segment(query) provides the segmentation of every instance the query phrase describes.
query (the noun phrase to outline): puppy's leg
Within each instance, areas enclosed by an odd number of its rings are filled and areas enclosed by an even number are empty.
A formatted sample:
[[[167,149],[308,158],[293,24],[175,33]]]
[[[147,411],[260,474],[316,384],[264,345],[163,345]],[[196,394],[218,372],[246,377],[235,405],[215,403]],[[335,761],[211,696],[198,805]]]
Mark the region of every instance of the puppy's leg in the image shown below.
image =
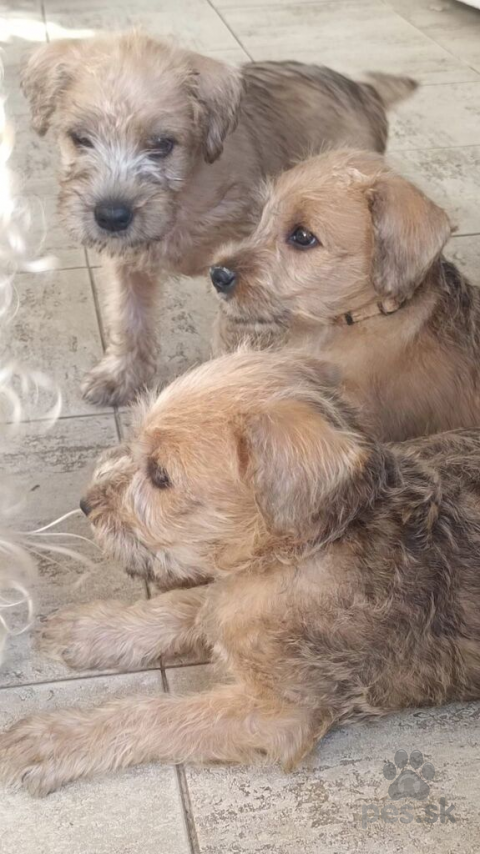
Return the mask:
[[[201,762],[233,762],[250,763],[256,760],[279,761],[287,768],[292,767],[312,746],[315,736],[311,711],[278,702],[257,699],[240,685],[218,687],[206,693],[183,698],[160,697],[156,698],[135,697],[114,701],[89,711],[69,710],[34,716],[21,721],[10,730],[0,736],[0,775],[9,783],[24,785],[32,794],[44,795],[75,779],[150,761],[177,763],[186,761]]]
[[[202,628],[200,611],[208,596],[208,585],[196,588],[174,590],[150,600],[140,601],[130,607],[118,601],[96,602],[62,611],[47,618],[40,629],[39,646],[42,651],[76,669],[140,668],[159,659],[163,655],[176,655],[189,652],[195,652],[208,658],[209,654]]]
[[[152,378],[156,370],[158,345],[155,330],[155,305],[162,275],[151,267],[138,268],[121,261],[114,261],[113,266],[113,275],[110,296],[107,304],[109,331],[109,341],[106,354],[101,361],[85,378],[82,385],[83,396],[91,403],[102,405],[120,405],[132,400]]]

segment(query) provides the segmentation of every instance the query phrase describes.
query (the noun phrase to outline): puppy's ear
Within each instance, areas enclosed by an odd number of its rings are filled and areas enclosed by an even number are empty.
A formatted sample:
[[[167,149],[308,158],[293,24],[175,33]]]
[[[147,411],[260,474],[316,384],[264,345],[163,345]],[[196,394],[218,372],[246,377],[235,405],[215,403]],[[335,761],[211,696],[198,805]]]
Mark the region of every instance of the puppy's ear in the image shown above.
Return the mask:
[[[352,490],[367,455],[356,433],[341,429],[331,423],[309,403],[289,400],[282,400],[273,404],[269,411],[256,417],[247,427],[247,442],[257,504],[271,532],[299,543],[312,538],[324,539],[330,537],[357,509],[358,502]]]
[[[30,58],[23,72],[21,83],[23,92],[30,104],[33,127],[39,135],[43,136],[47,131],[60,94],[69,84],[75,63],[74,57],[78,49],[79,40],[59,40],[43,46],[34,52]]]
[[[211,164],[222,154],[225,137],[236,128],[241,102],[244,90],[244,85],[242,71],[217,60],[191,53],[190,63],[193,71],[193,86],[194,96],[201,110],[201,118],[204,128],[204,156],[206,161]]]
[[[430,200],[416,187],[398,175],[385,173],[379,176],[367,193],[373,221],[374,235],[372,278],[375,289],[383,297],[402,301],[412,295],[430,267],[440,254],[452,231],[451,225],[445,212]]]

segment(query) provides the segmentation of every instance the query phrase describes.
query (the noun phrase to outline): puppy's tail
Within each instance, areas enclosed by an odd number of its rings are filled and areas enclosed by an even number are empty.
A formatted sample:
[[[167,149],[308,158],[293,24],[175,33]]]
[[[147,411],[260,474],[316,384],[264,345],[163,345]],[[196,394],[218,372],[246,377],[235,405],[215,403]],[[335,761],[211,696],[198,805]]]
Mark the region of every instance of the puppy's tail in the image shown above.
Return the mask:
[[[418,82],[410,77],[398,76],[380,72],[369,72],[366,74],[367,82],[371,83],[381,99],[386,109],[407,98],[418,88]]]

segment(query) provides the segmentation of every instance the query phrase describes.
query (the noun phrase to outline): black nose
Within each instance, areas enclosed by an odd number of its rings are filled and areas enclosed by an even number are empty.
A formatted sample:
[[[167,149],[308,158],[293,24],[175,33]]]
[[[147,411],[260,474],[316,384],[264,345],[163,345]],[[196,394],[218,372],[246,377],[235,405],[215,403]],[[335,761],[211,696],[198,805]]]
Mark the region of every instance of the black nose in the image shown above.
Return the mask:
[[[83,498],[80,501],[80,508],[83,513],[88,517],[89,513],[91,512],[91,508],[87,501]]]
[[[220,266],[212,266],[210,269],[210,276],[214,286],[219,293],[228,293],[232,291],[236,282],[236,273],[226,267]]]
[[[119,232],[127,229],[133,218],[133,212],[131,208],[121,202],[113,201],[109,201],[96,204],[94,213],[97,224],[103,229],[110,232]]]

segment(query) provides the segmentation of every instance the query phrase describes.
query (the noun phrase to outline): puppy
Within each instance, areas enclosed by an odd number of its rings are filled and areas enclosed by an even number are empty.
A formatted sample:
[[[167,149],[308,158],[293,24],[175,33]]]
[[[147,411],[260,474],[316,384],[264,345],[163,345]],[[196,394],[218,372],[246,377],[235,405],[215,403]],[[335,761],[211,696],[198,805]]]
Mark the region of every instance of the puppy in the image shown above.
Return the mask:
[[[23,79],[23,89],[31,105],[34,128],[43,135],[52,124],[61,155],[60,209],[71,233],[86,246],[101,250],[111,258],[112,282],[109,311],[110,341],[105,358],[84,381],[84,394],[92,404],[120,404],[135,396],[155,371],[156,351],[154,302],[159,280],[170,274],[198,275],[207,272],[213,255],[222,243],[248,235],[257,219],[256,191],[263,177],[276,174],[304,156],[334,145],[354,145],[383,152],[387,137],[386,107],[410,94],[416,84],[408,78],[371,74],[372,84],[357,83],[329,69],[296,63],[251,63],[239,69],[135,32],[83,41],[60,41],[41,47],[31,58]]]
[[[357,428],[355,416],[339,398],[320,363],[288,354],[238,353],[205,364],[168,387],[146,412],[132,440],[101,462],[82,504],[103,547],[161,583],[213,577],[211,584],[173,590],[133,606],[101,601],[54,615],[43,629],[43,648],[76,668],[144,667],[165,654],[208,651],[225,668],[229,682],[189,697],[132,698],[113,701],[90,711],[68,710],[31,716],[0,736],[0,774],[36,794],[45,794],[74,779],[143,762],[279,762],[287,769],[293,767],[333,725],[414,706],[480,698],[480,431],[457,431],[397,445],[380,444]]]
[[[367,422],[381,440],[398,440],[458,427],[480,426],[480,291],[468,283],[458,269],[440,254],[452,231],[447,215],[416,188],[389,168],[381,156],[364,152],[347,151],[329,153],[299,165],[280,177],[268,190],[260,224],[252,236],[220,254],[211,276],[220,298],[216,352],[232,350],[241,340],[255,347],[299,346],[332,362],[342,373],[345,395],[369,417]]]

